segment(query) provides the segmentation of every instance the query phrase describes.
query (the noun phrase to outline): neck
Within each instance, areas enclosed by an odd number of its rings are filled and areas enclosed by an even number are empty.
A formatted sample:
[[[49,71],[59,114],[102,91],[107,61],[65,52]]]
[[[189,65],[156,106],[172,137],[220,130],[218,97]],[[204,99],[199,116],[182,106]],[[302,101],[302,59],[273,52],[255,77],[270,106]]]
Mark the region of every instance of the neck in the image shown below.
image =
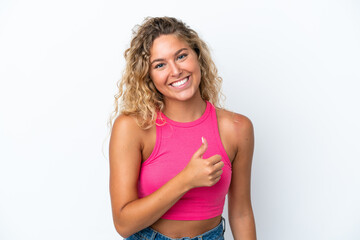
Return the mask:
[[[206,107],[206,103],[200,96],[199,98],[191,99],[187,101],[179,101],[171,100],[165,101],[165,108],[163,112],[167,117],[174,121],[181,122],[190,122],[195,120],[201,117],[205,111]]]

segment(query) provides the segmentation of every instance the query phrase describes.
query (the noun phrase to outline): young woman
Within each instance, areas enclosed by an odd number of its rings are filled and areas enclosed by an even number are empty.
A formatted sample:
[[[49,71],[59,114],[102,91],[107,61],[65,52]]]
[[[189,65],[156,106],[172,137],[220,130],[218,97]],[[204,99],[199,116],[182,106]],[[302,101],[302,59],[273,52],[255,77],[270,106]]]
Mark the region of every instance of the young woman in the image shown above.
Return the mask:
[[[221,81],[206,45],[195,32],[182,22],[174,18],[164,17],[160,18],[148,18],[135,32],[129,49],[125,52],[126,68],[119,85],[119,92],[115,97],[115,111],[111,120],[112,128],[110,143],[110,190],[114,224],[117,231],[122,237],[130,239],[223,239],[225,225],[222,216],[226,193],[228,196],[229,220],[234,239],[249,240],[256,239],[255,225],[250,196],[250,184],[251,166],[254,144],[253,127],[251,121],[244,116],[219,108],[219,96]]]

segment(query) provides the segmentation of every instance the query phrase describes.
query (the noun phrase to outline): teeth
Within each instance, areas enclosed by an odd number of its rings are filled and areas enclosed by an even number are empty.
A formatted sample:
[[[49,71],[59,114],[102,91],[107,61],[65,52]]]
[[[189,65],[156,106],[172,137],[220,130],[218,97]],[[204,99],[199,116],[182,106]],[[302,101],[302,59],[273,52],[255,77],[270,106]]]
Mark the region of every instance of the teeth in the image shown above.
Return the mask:
[[[182,85],[188,81],[188,77],[186,78],[185,79],[171,84],[172,86],[177,87],[181,86]]]

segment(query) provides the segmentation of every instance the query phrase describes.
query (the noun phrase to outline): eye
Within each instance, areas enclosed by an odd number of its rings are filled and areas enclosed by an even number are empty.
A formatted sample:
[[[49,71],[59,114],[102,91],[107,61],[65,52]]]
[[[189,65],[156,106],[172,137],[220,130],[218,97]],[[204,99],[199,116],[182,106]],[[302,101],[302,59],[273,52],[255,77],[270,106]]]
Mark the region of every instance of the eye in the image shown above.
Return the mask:
[[[158,63],[160,64],[155,65],[154,69],[155,67],[155,69],[163,67],[165,65],[162,63]]]
[[[186,53],[180,55],[176,58],[179,60],[186,58],[188,54],[184,54]]]

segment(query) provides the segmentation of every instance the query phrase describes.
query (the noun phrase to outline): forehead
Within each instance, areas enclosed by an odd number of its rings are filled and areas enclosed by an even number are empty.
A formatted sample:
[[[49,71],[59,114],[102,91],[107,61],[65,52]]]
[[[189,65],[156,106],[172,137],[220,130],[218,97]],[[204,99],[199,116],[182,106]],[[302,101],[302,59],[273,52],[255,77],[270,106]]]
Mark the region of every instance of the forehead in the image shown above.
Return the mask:
[[[182,48],[186,48],[190,49],[190,47],[187,43],[187,42],[181,39],[175,35],[173,34],[169,34],[171,35],[162,35],[155,39],[151,48],[150,49],[150,59],[161,58],[168,57],[166,56],[172,55],[177,51]]]

